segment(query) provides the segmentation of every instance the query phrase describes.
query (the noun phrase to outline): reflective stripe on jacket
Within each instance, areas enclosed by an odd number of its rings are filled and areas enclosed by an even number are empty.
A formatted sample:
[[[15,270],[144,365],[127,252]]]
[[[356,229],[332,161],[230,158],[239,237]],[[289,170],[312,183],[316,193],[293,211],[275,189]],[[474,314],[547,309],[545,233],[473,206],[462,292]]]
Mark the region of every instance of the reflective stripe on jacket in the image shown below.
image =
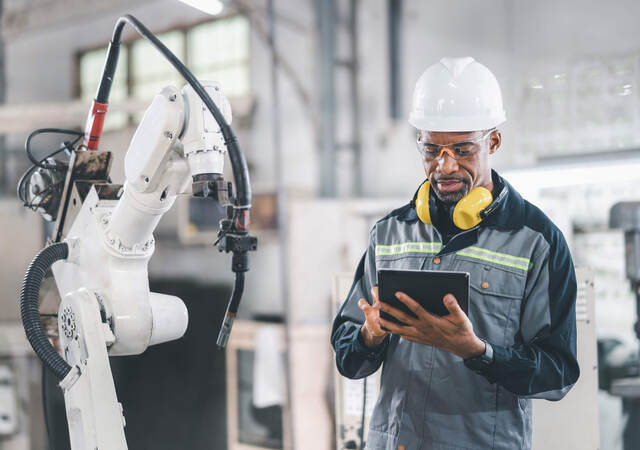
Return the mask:
[[[341,374],[354,379],[368,376],[382,366],[381,390],[372,416],[366,449],[384,450],[451,449],[529,449],[531,445],[531,398],[560,400],[578,379],[575,312],[576,282],[571,257],[562,233],[539,209],[523,199],[509,184],[493,172],[494,184],[507,191],[501,203],[478,227],[457,234],[444,245],[436,227],[419,222],[412,202],[388,215],[373,227],[368,248],[357,269],[351,290],[334,321],[331,341],[336,353],[336,365]],[[387,336],[378,349],[367,349],[360,341],[359,332],[365,317],[356,304],[362,297],[371,303],[370,288],[377,284],[376,270],[381,268],[462,271],[470,273],[469,316],[476,334],[490,343],[494,350],[494,362],[486,374],[480,375],[467,368],[460,357],[436,348],[404,340],[395,335]]]

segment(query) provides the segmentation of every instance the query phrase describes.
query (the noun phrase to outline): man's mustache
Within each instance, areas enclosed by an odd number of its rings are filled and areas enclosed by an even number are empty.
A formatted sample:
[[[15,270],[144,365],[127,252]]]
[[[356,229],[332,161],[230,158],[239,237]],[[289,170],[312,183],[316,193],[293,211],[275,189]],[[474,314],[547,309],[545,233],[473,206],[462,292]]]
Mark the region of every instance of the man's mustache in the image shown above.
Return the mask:
[[[467,184],[467,182],[465,179],[461,178],[455,178],[444,177],[440,178],[437,178],[433,179],[433,182],[437,183],[442,182],[461,182]]]

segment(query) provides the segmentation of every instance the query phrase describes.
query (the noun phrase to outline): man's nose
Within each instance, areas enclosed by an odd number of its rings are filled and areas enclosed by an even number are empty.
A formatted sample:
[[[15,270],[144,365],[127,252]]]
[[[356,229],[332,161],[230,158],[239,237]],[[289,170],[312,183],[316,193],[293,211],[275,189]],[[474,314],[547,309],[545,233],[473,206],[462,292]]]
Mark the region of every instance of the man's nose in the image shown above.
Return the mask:
[[[451,150],[445,147],[442,150],[438,158],[438,167],[441,173],[445,174],[449,174],[457,171],[458,167],[456,159],[454,158]]]

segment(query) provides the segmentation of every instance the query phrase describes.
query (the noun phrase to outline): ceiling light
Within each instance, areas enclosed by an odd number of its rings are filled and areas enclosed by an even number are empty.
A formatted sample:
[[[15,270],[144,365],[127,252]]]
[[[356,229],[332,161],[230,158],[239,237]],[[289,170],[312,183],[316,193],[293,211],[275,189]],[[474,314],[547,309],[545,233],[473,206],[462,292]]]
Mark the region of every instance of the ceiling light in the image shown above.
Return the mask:
[[[220,0],[180,0],[181,2],[199,10],[208,14],[213,15],[218,15],[222,12],[224,8],[224,3]]]

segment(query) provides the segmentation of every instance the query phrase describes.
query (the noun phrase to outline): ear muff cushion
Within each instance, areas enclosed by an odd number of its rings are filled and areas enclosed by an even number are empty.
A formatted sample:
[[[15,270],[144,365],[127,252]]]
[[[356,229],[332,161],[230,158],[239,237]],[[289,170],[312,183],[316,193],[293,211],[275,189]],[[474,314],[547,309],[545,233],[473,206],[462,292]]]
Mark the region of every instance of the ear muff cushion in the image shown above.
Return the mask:
[[[482,220],[479,214],[492,203],[493,197],[490,191],[484,187],[478,186],[472,190],[455,205],[452,219],[455,225],[462,230],[470,229],[479,224]]]
[[[422,222],[426,224],[432,224],[429,207],[429,202],[430,182],[426,180],[421,186],[418,191],[415,202],[417,215]]]

